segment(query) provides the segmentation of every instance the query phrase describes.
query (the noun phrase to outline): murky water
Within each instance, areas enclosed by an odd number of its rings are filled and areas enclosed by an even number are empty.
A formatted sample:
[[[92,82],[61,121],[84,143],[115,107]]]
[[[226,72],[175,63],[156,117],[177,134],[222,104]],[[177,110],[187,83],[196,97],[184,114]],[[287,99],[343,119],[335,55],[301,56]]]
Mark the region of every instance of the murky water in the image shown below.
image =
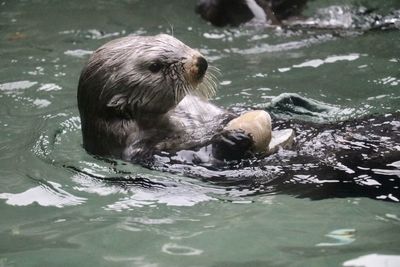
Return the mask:
[[[224,107],[264,107],[281,93],[294,93],[329,108],[330,112],[312,113],[274,111],[278,118],[294,117],[299,120],[324,122],[359,118],[365,115],[400,112],[400,35],[398,30],[360,32],[353,28],[339,32],[325,29],[278,30],[255,26],[242,27],[235,29],[217,29],[207,24],[193,13],[195,1],[29,1],[0,1],[0,246],[0,266],[399,266],[400,248],[399,178],[399,157],[392,159],[384,169],[373,169],[374,181],[359,177],[367,190],[375,182],[388,180],[394,187],[378,197],[362,197],[335,191],[346,187],[330,187],[329,196],[316,201],[294,191],[276,191],[259,188],[232,183],[214,182],[149,169],[131,164],[109,162],[89,156],[81,146],[80,124],[76,102],[76,88],[80,70],[91,51],[111,39],[129,34],[144,34],[171,33],[191,46],[196,47],[221,71],[219,92],[213,101]],[[308,15],[317,13],[315,9],[335,4],[342,7],[361,3],[378,9],[374,12],[385,15],[400,8],[400,3],[396,0],[379,3],[372,1],[328,1],[316,0],[304,11]],[[324,176],[305,177],[296,172],[289,178],[325,183]],[[114,178],[128,175],[137,178],[120,183]],[[397,120],[386,119],[396,127]],[[391,149],[399,151],[395,142]]]

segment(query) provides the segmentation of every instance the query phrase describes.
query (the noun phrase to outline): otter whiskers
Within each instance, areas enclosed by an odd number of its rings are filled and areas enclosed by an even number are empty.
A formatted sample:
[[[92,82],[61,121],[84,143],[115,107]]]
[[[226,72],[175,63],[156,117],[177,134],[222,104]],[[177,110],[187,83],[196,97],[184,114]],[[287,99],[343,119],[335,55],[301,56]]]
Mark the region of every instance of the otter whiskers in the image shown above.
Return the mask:
[[[217,75],[221,74],[220,73],[219,69],[214,66],[210,66],[209,65],[208,70],[203,78],[203,81],[194,89],[190,91],[190,94],[201,97],[207,99],[209,99],[215,95],[217,91],[218,85],[218,80]]]
[[[194,86],[188,83],[181,87],[184,95],[190,95],[198,97],[206,101],[215,95],[217,91],[218,85],[218,81],[217,77],[220,73],[219,69],[214,66],[209,66],[208,70],[203,78],[202,82],[196,86]],[[210,118],[206,115],[210,112],[203,107],[205,105],[193,98],[185,98],[189,103],[190,101],[190,106],[197,110],[198,116],[204,121],[208,121]]]

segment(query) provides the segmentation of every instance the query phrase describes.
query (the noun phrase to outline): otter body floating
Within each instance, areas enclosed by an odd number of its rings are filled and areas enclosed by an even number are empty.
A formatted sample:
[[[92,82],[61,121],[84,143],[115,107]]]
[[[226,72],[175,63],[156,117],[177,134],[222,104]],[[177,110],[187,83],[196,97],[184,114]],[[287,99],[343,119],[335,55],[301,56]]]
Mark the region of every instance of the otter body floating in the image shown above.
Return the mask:
[[[250,194],[266,192],[284,192],[314,199],[333,197],[368,197],[396,202],[400,199],[398,176],[400,157],[400,113],[364,117],[347,121],[331,123],[317,123],[292,120],[288,121],[276,119],[273,131],[269,115],[263,111],[231,112],[214,105],[206,100],[215,92],[216,84],[211,68],[200,53],[167,34],[145,37],[130,36],[111,41],[95,51],[82,71],[78,89],[78,105],[82,124],[83,146],[89,153],[137,162],[156,170],[167,171],[204,179],[211,178],[216,185],[240,185],[240,190],[249,188]],[[304,114],[312,116],[324,112],[330,116],[334,110],[294,95],[285,95],[270,104],[269,110],[277,109],[292,114]],[[213,159],[239,159],[255,153],[265,155],[276,152],[280,146],[288,148],[292,145],[295,152],[287,151],[272,156],[225,164]],[[298,134],[294,143],[293,127]]]
[[[117,39],[107,43],[95,51],[82,71],[78,87],[78,106],[81,119],[84,149],[93,154],[123,159],[129,161],[150,160],[154,154],[166,152],[173,153],[183,150],[196,150],[212,144],[212,155],[218,159],[239,159],[254,153],[267,154],[276,150],[278,145],[288,146],[294,139],[288,136],[277,142],[273,140],[280,135],[271,131],[271,117],[264,111],[251,111],[240,116],[211,104],[208,100],[215,92],[217,84],[214,77],[213,67],[209,67],[205,58],[197,51],[187,46],[172,36],[162,34],[155,36],[130,36]]]

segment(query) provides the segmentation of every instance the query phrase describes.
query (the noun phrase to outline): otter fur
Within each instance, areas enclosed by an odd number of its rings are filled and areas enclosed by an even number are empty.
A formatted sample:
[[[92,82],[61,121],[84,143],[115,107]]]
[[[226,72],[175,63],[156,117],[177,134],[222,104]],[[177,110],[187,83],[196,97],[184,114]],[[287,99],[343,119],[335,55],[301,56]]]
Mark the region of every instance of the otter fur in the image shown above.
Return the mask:
[[[251,189],[258,188],[256,192],[283,192],[318,199],[328,197],[368,196],[372,198],[398,202],[400,198],[398,172],[400,165],[400,113],[374,115],[340,122],[324,123],[313,123],[305,121],[283,120],[273,116],[274,124],[272,128],[270,115],[262,110],[250,111],[246,109],[237,109],[233,112],[217,107],[207,100],[215,92],[216,82],[214,77],[215,69],[210,67],[202,55],[171,36],[163,34],[155,36],[128,36],[107,43],[94,52],[83,69],[80,77],[78,89],[78,104],[81,120],[84,148],[91,154],[137,162],[152,168],[205,179],[212,178],[213,183],[224,185],[234,184]],[[324,109],[296,94],[286,94],[277,101],[272,101],[269,110],[272,115],[278,110],[293,114],[302,110],[311,110],[305,114],[321,114]],[[230,162],[223,162],[213,159],[241,159],[254,153],[270,156]],[[276,153],[278,147],[289,147],[293,140],[293,128],[296,132],[296,141],[290,150],[281,150]]]
[[[170,35],[162,34],[154,36],[130,36],[117,39],[107,43],[95,51],[89,59],[81,74],[78,87],[78,106],[80,114],[84,148],[92,154],[117,158],[129,161],[138,161],[149,158],[156,153],[165,151],[171,153],[187,149],[195,149],[215,142],[213,150],[224,149],[213,153],[216,157],[223,158],[230,153],[230,148],[234,150],[236,159],[253,150],[255,142],[250,132],[239,129],[223,129],[228,122],[238,116],[210,103],[206,100],[215,93],[216,83],[213,73],[214,68],[210,67],[205,59],[201,54]],[[223,131],[224,138],[215,138]],[[268,119],[269,117],[259,116],[259,120]],[[223,147],[220,143],[227,143]],[[269,122],[263,122],[266,126]]]

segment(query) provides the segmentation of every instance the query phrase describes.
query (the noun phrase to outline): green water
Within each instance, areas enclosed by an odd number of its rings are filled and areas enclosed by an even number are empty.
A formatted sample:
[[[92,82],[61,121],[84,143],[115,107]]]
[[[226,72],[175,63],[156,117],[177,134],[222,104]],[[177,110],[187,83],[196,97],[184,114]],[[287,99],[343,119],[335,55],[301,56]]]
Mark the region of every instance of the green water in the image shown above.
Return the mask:
[[[80,71],[89,53],[108,40],[131,33],[142,34],[172,33],[190,46],[198,48],[221,71],[219,92],[213,102],[226,107],[237,105],[262,105],[283,92],[292,92],[338,107],[337,118],[354,118],[366,114],[400,111],[400,35],[398,31],[377,31],[361,34],[336,35],[328,31],[287,32],[255,27],[244,27],[237,29],[215,29],[193,13],[195,1],[126,0],[122,1],[34,1],[12,0],[0,2],[0,266],[285,266],[352,266],[348,261],[369,255],[364,266],[400,266],[400,209],[397,203],[364,198],[348,198],[313,201],[282,194],[248,196],[246,190],[213,186],[195,179],[149,170],[131,164],[114,166],[87,154],[81,146],[80,125],[76,103],[76,88]],[[88,173],[107,176],[120,171],[135,173],[170,186],[149,188],[137,186],[126,187],[105,183],[74,171],[64,166],[74,166]],[[398,0],[382,3],[381,12],[400,7]],[[334,1],[313,1],[306,13],[312,13],[314,8],[334,3]],[[340,1],[341,6],[347,3],[368,3],[368,1]],[[379,254],[377,262],[373,262],[372,254]]]

